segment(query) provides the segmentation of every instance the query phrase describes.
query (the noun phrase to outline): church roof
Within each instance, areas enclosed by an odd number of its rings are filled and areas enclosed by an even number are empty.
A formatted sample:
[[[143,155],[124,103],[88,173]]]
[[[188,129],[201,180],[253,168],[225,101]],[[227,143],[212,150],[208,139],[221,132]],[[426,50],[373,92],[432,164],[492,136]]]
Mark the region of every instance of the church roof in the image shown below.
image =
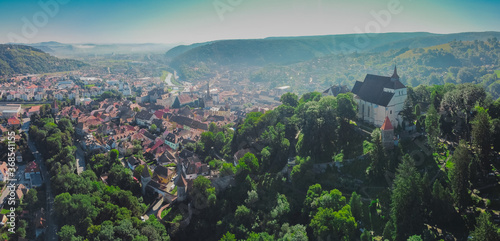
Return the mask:
[[[383,106],[387,106],[394,95],[394,93],[386,92],[385,93],[384,88],[393,89],[400,89],[405,87],[398,79],[394,79],[390,77],[367,74],[363,82],[357,81],[356,82],[352,90],[352,92],[365,101],[379,105]]]
[[[392,130],[394,129],[390,120],[387,116],[386,116],[385,120],[381,128],[381,130]]]
[[[392,74],[391,78],[396,79],[400,80],[399,79],[399,77],[397,73],[397,68],[395,65],[393,76]]]

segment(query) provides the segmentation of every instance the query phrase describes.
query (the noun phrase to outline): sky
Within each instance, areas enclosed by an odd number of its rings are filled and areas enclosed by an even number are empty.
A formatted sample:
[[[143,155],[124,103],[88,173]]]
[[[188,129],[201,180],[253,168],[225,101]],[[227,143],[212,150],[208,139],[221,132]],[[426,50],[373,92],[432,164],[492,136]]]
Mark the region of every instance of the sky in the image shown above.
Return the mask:
[[[49,41],[68,43],[151,43],[186,44],[224,39],[239,39],[262,38],[276,36],[302,36],[378,32],[421,32],[446,33],[492,31],[500,31],[500,1],[496,0],[308,0],[84,0],[0,0],[0,43],[33,43]]]

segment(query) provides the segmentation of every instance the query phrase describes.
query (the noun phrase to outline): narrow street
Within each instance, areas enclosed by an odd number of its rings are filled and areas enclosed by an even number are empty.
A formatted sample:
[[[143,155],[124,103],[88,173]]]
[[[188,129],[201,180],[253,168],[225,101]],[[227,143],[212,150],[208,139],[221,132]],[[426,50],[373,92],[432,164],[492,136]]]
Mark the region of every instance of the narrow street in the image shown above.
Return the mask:
[[[75,153],[77,169],[77,174],[81,174],[84,170],[85,172],[85,156],[84,152],[81,148],[78,142],[75,142],[74,144],[77,148],[76,152]]]
[[[47,222],[47,228],[45,232],[45,240],[53,241],[54,240],[58,240],[57,235],[57,221],[55,215],[53,206],[54,198],[52,193],[50,180],[50,176],[46,167],[44,163],[41,155],[38,151],[34,143],[30,140],[28,135],[29,125],[29,121],[25,121],[22,127],[22,131],[26,132],[28,141],[28,145],[30,149],[34,154],[36,162],[40,167],[44,184],[46,188],[46,200],[47,206],[45,209],[46,218]]]

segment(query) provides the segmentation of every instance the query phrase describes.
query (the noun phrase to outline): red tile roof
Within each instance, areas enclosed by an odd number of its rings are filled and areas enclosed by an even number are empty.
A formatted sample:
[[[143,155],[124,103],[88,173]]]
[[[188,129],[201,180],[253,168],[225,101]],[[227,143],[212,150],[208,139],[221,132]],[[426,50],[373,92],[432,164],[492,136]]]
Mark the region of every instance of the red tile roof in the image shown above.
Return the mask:
[[[20,124],[20,120],[18,119],[14,116],[8,119],[8,124],[13,125],[18,125]]]
[[[381,128],[381,130],[392,130],[394,129],[389,118],[386,116],[385,120]]]

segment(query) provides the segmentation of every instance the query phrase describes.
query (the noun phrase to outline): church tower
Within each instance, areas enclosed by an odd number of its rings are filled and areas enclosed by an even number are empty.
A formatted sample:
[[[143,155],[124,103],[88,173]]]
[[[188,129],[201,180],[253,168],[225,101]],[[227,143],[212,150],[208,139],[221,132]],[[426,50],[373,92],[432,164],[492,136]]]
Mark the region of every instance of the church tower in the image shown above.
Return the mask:
[[[387,149],[391,149],[394,148],[394,128],[388,116],[386,116],[385,120],[381,128],[380,127],[381,133],[381,137],[383,146]]]
[[[141,174],[141,180],[142,190],[142,194],[144,195],[146,191],[146,188],[148,184],[151,180],[151,176],[149,172],[149,168],[148,168],[147,164],[144,164],[144,166],[143,170]]]
[[[76,88],[75,99],[75,104],[76,106],[80,105],[80,99],[79,92],[79,88]]]

